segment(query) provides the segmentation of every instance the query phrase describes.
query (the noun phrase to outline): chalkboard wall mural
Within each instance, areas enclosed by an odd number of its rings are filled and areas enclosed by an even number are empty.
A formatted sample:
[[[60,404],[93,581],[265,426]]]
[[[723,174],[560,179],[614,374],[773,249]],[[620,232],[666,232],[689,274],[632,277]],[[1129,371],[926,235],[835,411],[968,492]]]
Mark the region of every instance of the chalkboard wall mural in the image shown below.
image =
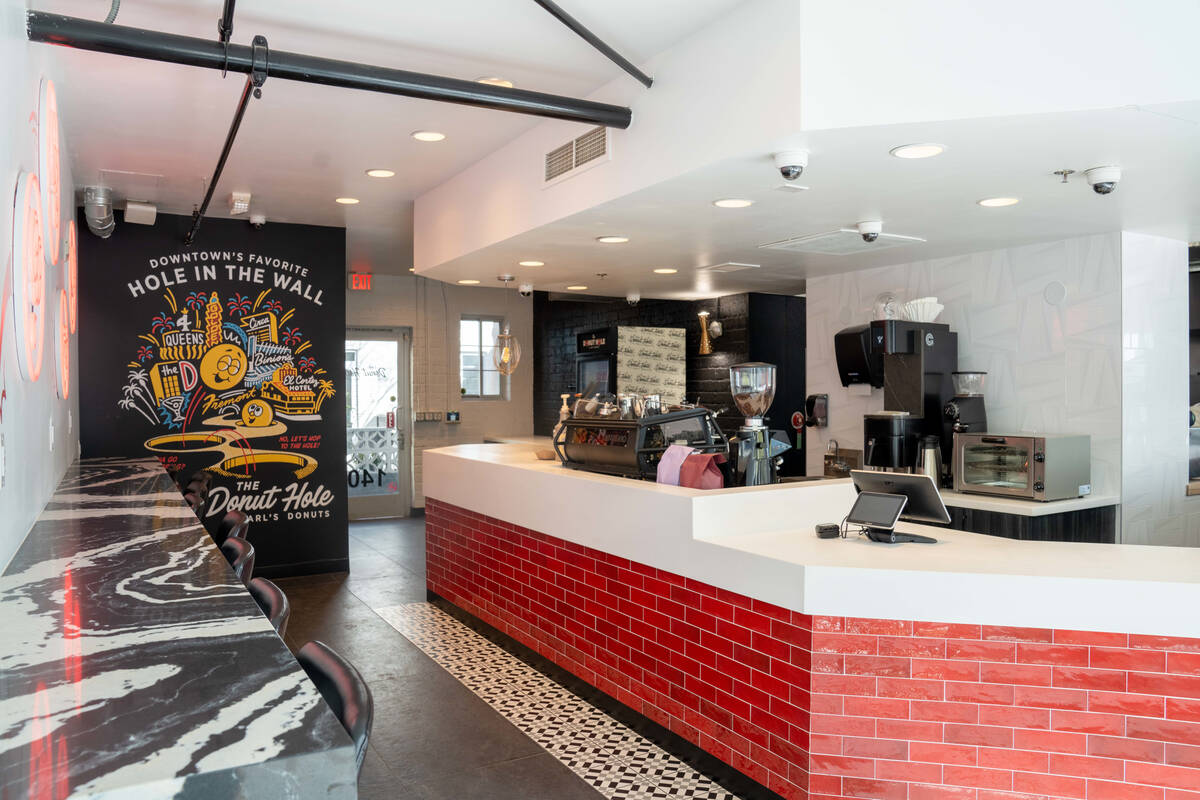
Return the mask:
[[[154,455],[167,466],[182,465],[186,474],[205,468],[216,475],[206,522],[211,531],[228,510],[242,510],[251,520],[249,539],[256,547],[256,573],[280,575],[347,568],[344,379],[344,229],[272,223],[259,231],[238,220],[206,220],[193,247],[181,245],[190,219],[161,213],[153,227],[122,224],[107,241],[86,233],[79,238],[81,318],[88,335],[81,340],[81,445],[83,457]]]

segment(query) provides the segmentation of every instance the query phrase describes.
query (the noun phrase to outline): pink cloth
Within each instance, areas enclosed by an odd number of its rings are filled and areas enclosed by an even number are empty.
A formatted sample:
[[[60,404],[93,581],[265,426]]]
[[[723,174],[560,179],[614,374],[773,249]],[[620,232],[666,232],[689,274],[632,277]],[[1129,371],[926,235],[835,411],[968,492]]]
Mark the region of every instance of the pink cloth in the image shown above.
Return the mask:
[[[700,489],[717,489],[724,488],[724,477],[719,466],[726,458],[720,454],[693,453],[687,456],[682,465],[679,477],[679,486]]]
[[[679,486],[680,471],[684,461],[688,456],[695,452],[693,448],[681,445],[670,445],[663,454],[658,465],[656,479],[658,483]]]

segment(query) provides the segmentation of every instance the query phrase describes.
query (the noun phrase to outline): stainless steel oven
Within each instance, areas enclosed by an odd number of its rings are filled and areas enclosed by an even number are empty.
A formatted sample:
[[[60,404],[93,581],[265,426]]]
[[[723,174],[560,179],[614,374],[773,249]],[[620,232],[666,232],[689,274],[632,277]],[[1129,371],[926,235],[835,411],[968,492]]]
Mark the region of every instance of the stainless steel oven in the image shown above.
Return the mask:
[[[954,452],[953,471],[955,491],[1002,496],[1040,501],[1050,501],[1085,496],[1091,493],[1090,458],[1090,437],[1085,435],[1007,435],[991,433],[959,434],[954,435]]]

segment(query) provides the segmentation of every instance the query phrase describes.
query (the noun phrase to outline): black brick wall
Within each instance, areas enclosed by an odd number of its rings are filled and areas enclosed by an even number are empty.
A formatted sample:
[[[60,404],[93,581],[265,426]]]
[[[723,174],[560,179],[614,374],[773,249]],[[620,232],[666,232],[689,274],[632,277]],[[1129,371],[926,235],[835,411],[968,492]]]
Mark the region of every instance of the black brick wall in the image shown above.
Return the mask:
[[[533,387],[534,397],[534,433],[549,436],[557,420],[561,393],[578,391],[575,382],[576,334],[586,330],[615,326],[680,327],[687,329],[687,398],[717,410],[728,409],[719,419],[727,433],[736,431],[742,420],[732,407],[728,381],[728,366],[749,359],[748,321],[749,295],[744,294],[700,301],[643,300],[636,306],[629,306],[621,297],[605,302],[551,301],[547,292],[536,292],[534,299]],[[725,326],[723,336],[714,343],[714,354],[707,356],[697,355],[700,335],[697,313],[705,308]]]

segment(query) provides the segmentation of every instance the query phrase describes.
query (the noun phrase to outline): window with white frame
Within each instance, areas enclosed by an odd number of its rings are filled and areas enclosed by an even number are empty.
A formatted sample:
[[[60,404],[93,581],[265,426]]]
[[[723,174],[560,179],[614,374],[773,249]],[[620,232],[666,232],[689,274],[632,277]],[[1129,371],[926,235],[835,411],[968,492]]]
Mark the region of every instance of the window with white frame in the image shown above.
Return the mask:
[[[460,320],[460,384],[464,398],[498,399],[502,397],[501,375],[495,367],[493,355],[495,341],[501,330],[503,322],[502,318],[464,315]]]

